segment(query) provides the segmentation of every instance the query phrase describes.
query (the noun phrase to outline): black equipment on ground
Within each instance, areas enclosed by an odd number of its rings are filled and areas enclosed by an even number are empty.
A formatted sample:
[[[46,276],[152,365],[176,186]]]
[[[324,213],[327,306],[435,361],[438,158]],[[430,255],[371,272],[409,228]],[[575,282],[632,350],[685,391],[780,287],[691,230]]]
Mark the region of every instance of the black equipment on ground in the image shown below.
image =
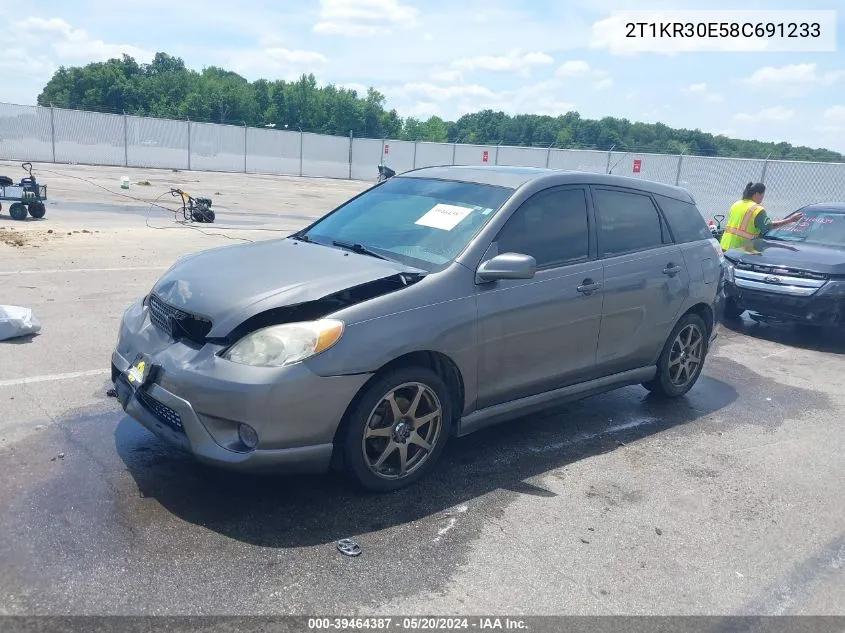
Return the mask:
[[[396,175],[396,171],[384,165],[380,164],[378,167],[378,182],[382,182]]]
[[[186,192],[177,188],[172,188],[170,191],[171,195],[181,197],[182,203],[182,214],[185,221],[203,223],[213,223],[215,219],[215,212],[211,209],[212,201],[210,198],[195,198]]]
[[[24,177],[16,184],[7,176],[0,176],[0,200],[13,202],[9,208],[9,213],[12,218],[19,221],[25,220],[28,215],[36,219],[43,218],[46,213],[46,208],[44,202],[47,198],[47,190],[46,185],[39,185],[36,179],[32,174],[32,164],[28,162],[22,164],[22,168],[29,173],[29,177]],[[2,204],[0,204],[0,210],[2,210]]]

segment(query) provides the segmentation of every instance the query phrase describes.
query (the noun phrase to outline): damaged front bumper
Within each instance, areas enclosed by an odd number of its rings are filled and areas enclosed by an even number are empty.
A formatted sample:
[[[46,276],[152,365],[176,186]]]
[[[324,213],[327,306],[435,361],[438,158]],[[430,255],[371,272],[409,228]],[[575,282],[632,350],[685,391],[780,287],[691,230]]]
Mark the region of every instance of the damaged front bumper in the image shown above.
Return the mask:
[[[224,360],[216,354],[223,348],[213,344],[198,345],[174,341],[151,323],[147,308],[139,301],[125,313],[116,347],[112,355],[112,377],[118,397],[125,412],[161,439],[192,454],[201,462],[235,470],[264,470],[311,473],[327,471],[332,457],[334,436],[348,405],[371,375],[323,377],[314,373],[303,362],[280,368],[249,367]],[[125,375],[140,354],[146,356],[155,368],[148,383],[134,388]],[[244,428],[240,425],[246,425],[249,437],[258,443],[251,446],[244,442]]]
[[[753,286],[742,279],[738,278],[732,283],[726,284],[726,296],[742,309],[757,314],[763,319],[819,326],[829,326],[833,327],[845,325],[845,280],[834,280],[826,281],[817,288],[798,288],[794,290],[779,287],[767,288],[757,281]]]

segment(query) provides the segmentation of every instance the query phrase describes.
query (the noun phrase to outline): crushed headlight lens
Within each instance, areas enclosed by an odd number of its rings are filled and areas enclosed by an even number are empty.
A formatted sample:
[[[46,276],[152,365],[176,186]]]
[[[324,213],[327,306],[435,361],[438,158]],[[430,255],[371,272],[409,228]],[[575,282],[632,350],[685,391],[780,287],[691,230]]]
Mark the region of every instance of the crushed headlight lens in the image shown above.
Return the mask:
[[[324,351],[334,345],[344,333],[344,323],[329,318],[315,321],[294,323],[266,327],[246,335],[221,355],[227,360],[245,365],[265,367],[281,367],[298,362]]]

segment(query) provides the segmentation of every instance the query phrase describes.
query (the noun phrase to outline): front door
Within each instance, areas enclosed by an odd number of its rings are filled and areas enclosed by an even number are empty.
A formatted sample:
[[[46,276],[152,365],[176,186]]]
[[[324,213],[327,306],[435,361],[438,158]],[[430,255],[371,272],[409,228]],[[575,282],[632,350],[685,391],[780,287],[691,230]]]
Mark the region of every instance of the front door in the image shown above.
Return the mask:
[[[596,212],[599,253],[604,266],[604,297],[602,321],[597,354],[598,369],[605,375],[643,367],[655,362],[678,316],[683,303],[689,292],[689,276],[680,247],[673,243],[658,210],[648,193],[610,187],[594,187],[592,193]]]
[[[537,260],[537,275],[531,280],[503,280],[477,286],[479,371],[478,376],[478,409],[547,391],[576,382],[594,369],[602,306],[602,265],[591,254],[591,225],[586,187],[559,187],[536,194],[515,211],[498,234],[487,253],[488,257],[507,252],[531,255]]]

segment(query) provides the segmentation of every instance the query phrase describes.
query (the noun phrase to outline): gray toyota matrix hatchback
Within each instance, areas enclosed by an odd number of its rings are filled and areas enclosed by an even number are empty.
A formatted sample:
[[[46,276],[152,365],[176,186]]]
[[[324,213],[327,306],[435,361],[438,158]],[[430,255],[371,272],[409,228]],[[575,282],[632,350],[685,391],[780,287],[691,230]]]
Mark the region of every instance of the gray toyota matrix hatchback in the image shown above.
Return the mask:
[[[695,385],[721,318],[725,266],[721,251],[690,195],[682,189],[620,176],[517,167],[446,166],[416,169],[375,185],[291,237],[211,249],[181,258],[123,317],[112,361],[112,379],[124,410],[159,437],[188,451],[204,463],[237,469],[312,472],[342,469],[369,490],[386,491],[409,485],[432,471],[449,438],[555,404],[638,383],[664,397],[680,397]]]

